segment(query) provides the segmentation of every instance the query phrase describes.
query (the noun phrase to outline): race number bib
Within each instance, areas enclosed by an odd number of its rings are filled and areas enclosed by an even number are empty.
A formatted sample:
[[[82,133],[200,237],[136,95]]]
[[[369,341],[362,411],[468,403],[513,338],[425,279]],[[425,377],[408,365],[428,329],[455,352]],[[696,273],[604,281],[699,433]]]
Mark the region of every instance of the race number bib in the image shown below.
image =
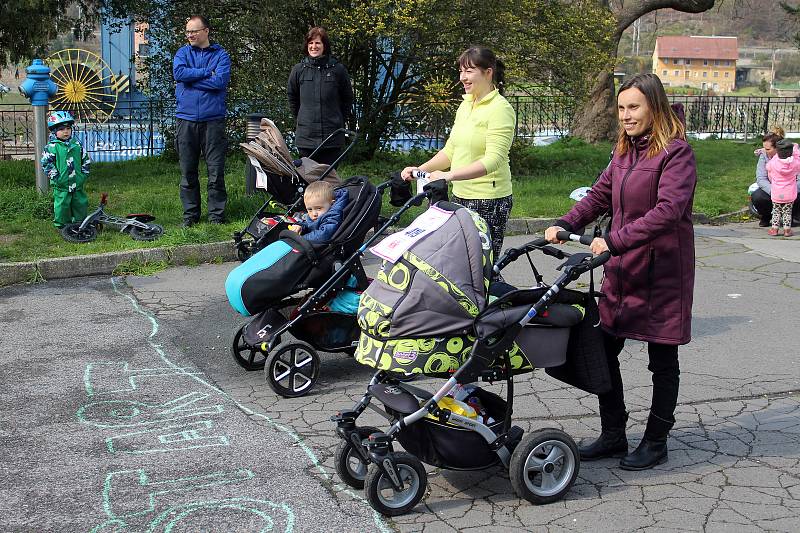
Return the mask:
[[[446,211],[433,206],[416,218],[408,227],[401,231],[388,236],[369,250],[375,255],[392,263],[396,262],[406,250],[439,228],[453,215],[453,211]]]

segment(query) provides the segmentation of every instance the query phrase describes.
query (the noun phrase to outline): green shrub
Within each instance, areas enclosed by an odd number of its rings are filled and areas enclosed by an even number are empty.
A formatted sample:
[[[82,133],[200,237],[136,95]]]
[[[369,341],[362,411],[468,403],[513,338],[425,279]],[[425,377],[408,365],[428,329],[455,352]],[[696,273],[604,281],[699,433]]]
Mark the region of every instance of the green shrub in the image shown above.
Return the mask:
[[[532,144],[528,141],[517,137],[512,143],[509,154],[511,172],[512,176],[524,175],[533,173],[536,166],[536,155]]]

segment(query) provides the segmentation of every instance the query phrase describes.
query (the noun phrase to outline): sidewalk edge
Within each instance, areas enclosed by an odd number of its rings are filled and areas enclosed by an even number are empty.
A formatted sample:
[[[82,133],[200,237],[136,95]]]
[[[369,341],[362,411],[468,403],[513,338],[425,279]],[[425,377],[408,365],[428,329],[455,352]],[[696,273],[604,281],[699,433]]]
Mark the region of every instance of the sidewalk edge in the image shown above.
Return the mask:
[[[33,283],[41,281],[96,275],[111,275],[119,265],[130,261],[139,263],[165,261],[172,266],[181,266],[220,261],[233,261],[237,259],[233,240],[213,243],[184,245],[169,247],[131,250],[91,255],[44,259],[32,262],[0,263],[0,287],[23,283]],[[555,223],[556,219],[550,218],[515,218],[507,220],[506,235],[512,235],[540,233]],[[741,220],[749,211],[745,208],[738,211],[710,217],[700,213],[693,214],[693,223],[698,224],[721,224],[726,222]]]

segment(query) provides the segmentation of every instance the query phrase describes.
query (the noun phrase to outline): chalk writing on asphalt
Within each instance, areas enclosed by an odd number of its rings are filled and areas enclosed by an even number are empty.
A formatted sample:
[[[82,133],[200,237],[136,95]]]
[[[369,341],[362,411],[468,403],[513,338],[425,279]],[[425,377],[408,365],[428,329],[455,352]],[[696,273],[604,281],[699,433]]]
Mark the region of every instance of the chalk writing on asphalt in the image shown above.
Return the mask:
[[[92,532],[153,531],[196,530],[214,530],[214,518],[224,513],[227,523],[234,523],[251,531],[293,531],[295,518],[291,509],[285,504],[278,504],[265,500],[240,497],[215,500],[193,501],[171,505],[162,503],[173,501],[193,492],[217,485],[240,483],[255,477],[252,471],[244,469],[171,479],[154,480],[142,469],[111,472],[106,476],[103,488],[103,509],[108,519],[91,530]]]
[[[219,491],[209,490],[220,486],[245,484],[256,476],[248,469],[196,473],[174,477],[175,470],[184,473],[193,469],[190,461],[179,459],[180,453],[199,448],[230,446],[230,439],[219,426],[225,409],[208,392],[186,391],[192,387],[191,372],[180,367],[134,368],[126,362],[99,361],[87,364],[84,373],[84,387],[88,401],[76,411],[76,417],[80,422],[101,432],[108,454],[133,459],[148,454],[163,454],[168,462],[146,469],[134,464],[132,468],[107,473],[103,484],[102,503],[105,520],[91,530],[95,532],[148,531],[215,530],[214,524],[226,525],[233,524],[251,531],[293,531],[295,516],[288,505],[257,498],[241,497],[218,498]],[[166,398],[177,379],[184,379],[185,386],[178,387],[179,395]],[[236,486],[235,494],[244,494],[247,486]],[[156,469],[169,468],[170,474],[156,473]]]

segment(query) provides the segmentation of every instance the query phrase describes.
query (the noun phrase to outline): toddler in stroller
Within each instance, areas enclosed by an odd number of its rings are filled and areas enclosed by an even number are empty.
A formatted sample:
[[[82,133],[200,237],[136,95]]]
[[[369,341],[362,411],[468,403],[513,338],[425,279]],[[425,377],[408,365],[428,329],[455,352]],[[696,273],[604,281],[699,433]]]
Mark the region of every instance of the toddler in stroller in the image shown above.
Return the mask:
[[[559,500],[570,488],[578,474],[580,458],[574,440],[560,429],[542,429],[524,437],[522,428],[510,425],[513,405],[513,376],[532,371],[535,366],[552,367],[563,365],[575,330],[585,330],[584,314],[596,305],[592,296],[565,288],[570,282],[604,263],[609,255],[568,254],[540,239],[521,249],[512,249],[493,267],[487,224],[474,212],[456,204],[440,202],[433,208],[451,212],[441,227],[405,249],[396,261],[385,261],[375,280],[362,295],[357,316],[361,334],[355,356],[359,362],[377,369],[362,399],[350,410],[333,416],[341,441],[335,453],[335,464],[342,481],[355,488],[363,488],[372,507],[385,515],[400,515],[412,509],[426,493],[427,475],[422,462],[443,468],[463,470],[482,469],[501,462],[509,470],[513,488],[522,497],[537,504]],[[567,260],[561,267],[562,273],[552,285],[519,290],[499,281],[489,288],[492,275],[523,254],[535,250]],[[458,413],[441,401],[456,388],[478,381],[507,381],[507,399],[476,387],[472,393],[486,410],[483,420]],[[386,431],[356,425],[357,418],[371,405],[373,399],[383,404],[382,413],[393,425]],[[446,382],[435,394],[392,378],[399,372],[446,378]],[[407,451],[394,451],[395,440]]]
[[[334,190],[335,195],[345,195],[346,201],[341,214],[341,222],[328,240],[310,242],[294,231],[282,231],[277,241],[264,248],[231,272],[225,285],[230,305],[243,316],[255,315],[249,323],[242,326],[234,336],[232,351],[235,361],[246,370],[264,370],[267,383],[278,394],[285,397],[295,397],[307,394],[319,377],[320,358],[317,351],[353,353],[359,333],[355,313],[342,308],[343,300],[358,301],[352,293],[363,291],[369,283],[360,260],[365,250],[407,210],[430,197],[431,192],[426,191],[411,198],[364,243],[367,231],[375,226],[380,210],[382,193],[389,187],[390,181],[374,187],[366,177],[353,177]],[[289,333],[296,339],[280,344],[284,333]]]
[[[264,118],[261,122],[259,134],[251,142],[239,143],[256,172],[256,186],[265,190],[270,196],[252,218],[245,229],[233,235],[239,261],[244,261],[269,244],[276,241],[280,232],[295,222],[290,216],[299,210],[305,188],[310,184],[319,181],[329,182],[334,187],[342,183],[334,169],[356,142],[357,134],[351,130],[340,129],[329,136],[309,157],[293,159],[281,133],[271,120]],[[332,165],[317,164],[313,159],[315,153],[329,141],[343,132],[349,140],[349,144]]]
[[[312,242],[320,241],[327,242],[334,233],[341,221],[343,209],[347,201],[347,193],[343,190],[335,191],[329,183],[320,181],[308,185],[304,194],[304,198],[307,214],[299,219],[297,224],[293,224],[288,228],[303,235],[307,241]]]

